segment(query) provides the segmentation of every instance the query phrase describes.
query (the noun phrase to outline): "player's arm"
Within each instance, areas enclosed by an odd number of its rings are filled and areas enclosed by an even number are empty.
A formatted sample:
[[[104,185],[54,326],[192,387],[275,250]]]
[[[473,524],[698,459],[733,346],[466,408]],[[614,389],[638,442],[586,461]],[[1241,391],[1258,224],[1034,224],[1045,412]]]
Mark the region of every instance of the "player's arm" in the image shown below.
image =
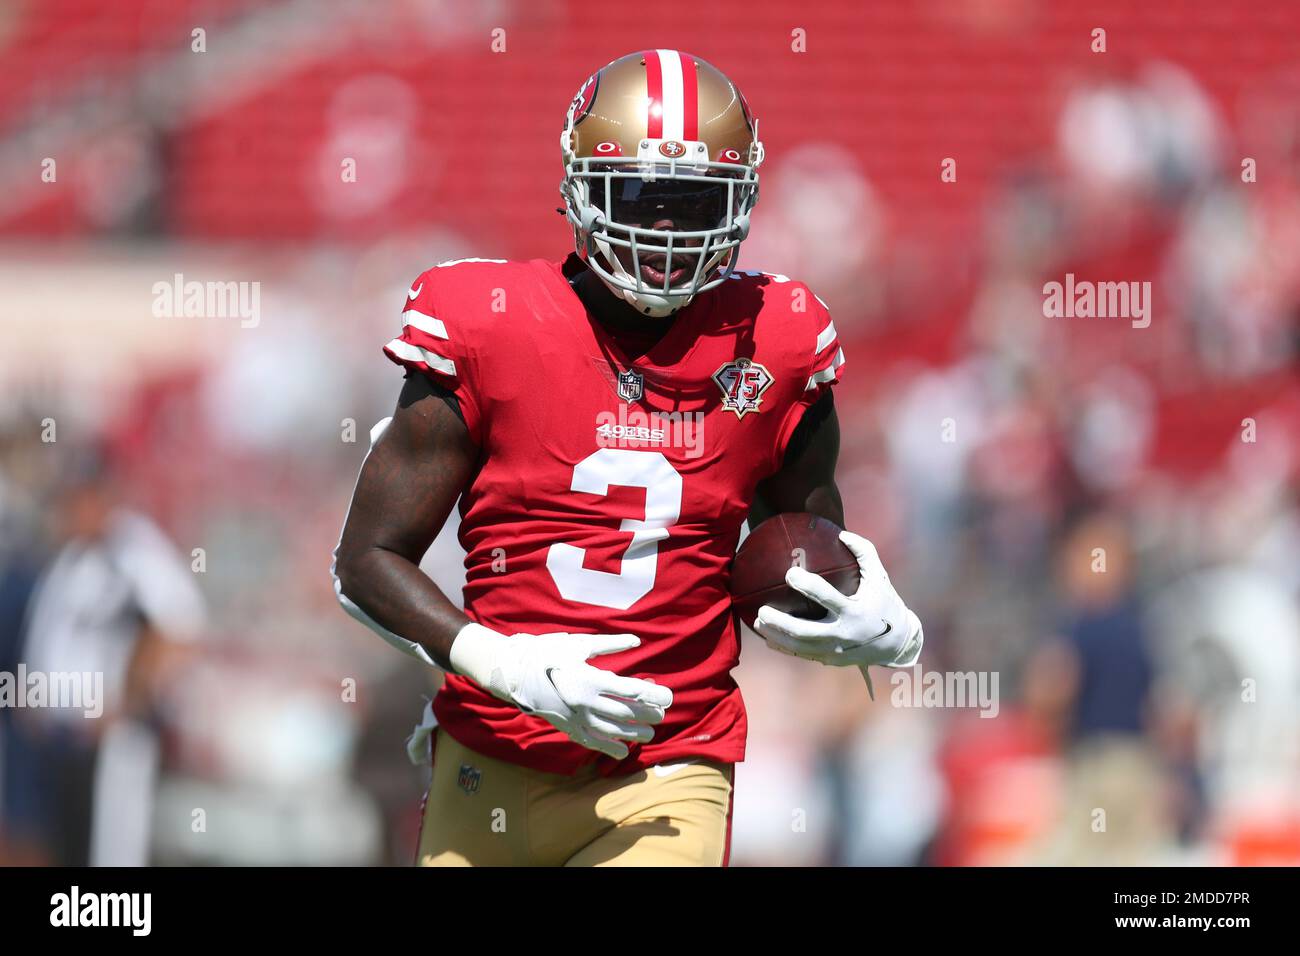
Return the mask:
[[[449,670],[452,641],[470,620],[418,567],[475,468],[479,454],[456,408],[454,396],[420,375],[410,375],[405,381],[393,417],[373,445],[363,465],[335,556],[336,589],[341,599],[352,603],[375,625],[424,651],[417,655]]]
[[[795,617],[768,606],[759,609],[754,630],[771,645],[795,655],[833,665],[856,665],[864,670],[871,664],[899,667],[913,666],[924,642],[921,622],[896,593],[871,541],[844,530],[840,538],[858,560],[861,581],[855,595],[845,595],[823,578],[796,565],[787,572],[786,583],[824,607],[829,613],[815,621]],[[808,408],[789,441],[781,469],[760,484],[750,516],[751,527],[772,514],[791,511],[816,513],[843,527],[843,505],[833,476],[839,449],[839,428],[829,388]]]
[[[673,699],[669,688],[592,666],[589,658],[637,647],[640,639],[630,634],[599,635],[559,633],[506,635],[470,621],[420,569],[418,565],[477,466],[479,453],[458,410],[454,396],[420,375],[408,377],[392,419],[375,440],[363,466],[334,560],[335,591],[346,610],[393,644],[428,662],[469,678],[497,697],[552,723],[576,742],[620,760],[628,754],[627,741],[649,742]]]
[[[834,476],[840,445],[840,432],[831,390],[827,389],[804,413],[788,442],[781,469],[759,483],[748,520],[751,528],[775,514],[786,512],[809,512],[828,519],[842,527],[844,523],[843,506]]]

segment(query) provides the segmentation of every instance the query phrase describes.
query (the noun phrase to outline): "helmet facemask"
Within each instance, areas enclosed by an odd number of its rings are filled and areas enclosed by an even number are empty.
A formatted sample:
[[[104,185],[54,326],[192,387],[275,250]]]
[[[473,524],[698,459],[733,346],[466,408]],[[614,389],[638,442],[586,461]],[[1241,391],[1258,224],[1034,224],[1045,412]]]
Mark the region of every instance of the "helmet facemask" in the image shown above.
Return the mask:
[[[662,318],[688,305],[695,295],[723,283],[737,265],[739,247],[749,230],[750,213],[757,199],[758,179],[755,164],[668,159],[652,162],[637,157],[583,158],[566,155],[566,176],[561,188],[581,256],[608,287],[643,314]],[[655,222],[671,220],[672,228],[653,228]]]

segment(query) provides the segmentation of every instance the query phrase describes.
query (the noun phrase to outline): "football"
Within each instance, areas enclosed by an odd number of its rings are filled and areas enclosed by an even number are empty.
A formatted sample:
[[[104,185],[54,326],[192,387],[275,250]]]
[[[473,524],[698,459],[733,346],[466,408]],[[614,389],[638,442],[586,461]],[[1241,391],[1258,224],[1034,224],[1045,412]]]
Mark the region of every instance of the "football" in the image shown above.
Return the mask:
[[[860,576],[857,562],[851,551],[839,540],[840,528],[830,520],[808,513],[781,513],[763,522],[745,539],[734,558],[730,586],[735,611],[746,626],[752,627],[759,608],[768,605],[802,618],[817,619],[826,613],[822,607],[788,586],[785,581],[786,570],[797,564],[823,577],[845,594],[856,593]]]

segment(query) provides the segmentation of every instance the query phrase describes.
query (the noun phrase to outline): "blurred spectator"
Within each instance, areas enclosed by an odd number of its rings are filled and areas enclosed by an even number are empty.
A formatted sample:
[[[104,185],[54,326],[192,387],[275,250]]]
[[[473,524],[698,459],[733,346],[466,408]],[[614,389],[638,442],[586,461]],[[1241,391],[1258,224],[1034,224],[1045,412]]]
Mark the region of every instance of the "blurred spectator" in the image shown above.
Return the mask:
[[[22,623],[41,568],[42,548],[34,524],[36,509],[28,488],[15,477],[23,471],[19,459],[35,455],[35,442],[22,440],[21,409],[12,422],[0,422],[0,673],[15,675],[21,655]],[[42,861],[39,846],[18,834],[25,829],[20,822],[33,816],[42,799],[38,783],[26,770],[30,765],[23,738],[14,729],[16,709],[0,706],[0,864],[22,864]]]
[[[51,675],[90,675],[99,690],[102,714],[90,719],[83,710],[57,706],[25,710],[16,729],[27,745],[26,761],[6,772],[32,775],[40,786],[40,805],[18,828],[32,827],[52,863],[65,865],[145,863],[157,754],[147,727],[154,699],[173,662],[171,643],[197,640],[204,621],[203,602],[192,575],[163,533],[146,517],[122,508],[102,451],[86,451],[64,466],[50,509],[58,524],[59,549],[38,583],[31,602],[20,659],[28,671]],[[91,828],[96,816],[105,826]]]
[[[1133,864],[1158,861],[1172,840],[1169,799],[1158,756],[1147,737],[1154,669],[1134,588],[1133,561],[1125,523],[1118,515],[1098,511],[1083,517],[1061,543],[1059,573],[1068,620],[1065,624],[1061,685],[1067,706],[1069,743],[1065,787],[1067,795],[1059,830],[1044,860],[1059,864]]]
[[[1069,619],[1065,627],[1066,646],[1073,668],[1070,736],[1075,743],[1109,735],[1139,738],[1146,730],[1154,667],[1146,644],[1133,585],[1132,559],[1123,522],[1113,515],[1094,514],[1081,521],[1063,543],[1060,554],[1061,576]]]

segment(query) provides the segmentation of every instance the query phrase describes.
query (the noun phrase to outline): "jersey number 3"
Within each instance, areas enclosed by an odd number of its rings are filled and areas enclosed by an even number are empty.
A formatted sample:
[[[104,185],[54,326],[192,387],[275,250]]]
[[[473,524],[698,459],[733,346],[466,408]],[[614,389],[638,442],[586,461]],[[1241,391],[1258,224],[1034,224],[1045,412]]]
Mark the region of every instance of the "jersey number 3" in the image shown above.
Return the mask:
[[[547,552],[547,567],[562,597],[570,601],[624,610],[648,593],[655,584],[659,542],[669,536],[668,528],[679,520],[682,500],[682,477],[660,452],[605,448],[597,451],[575,465],[571,491],[605,496],[611,485],[646,488],[645,519],[624,518],[619,530],[634,535],[617,573],[583,567],[584,549],[562,543],[553,544]]]

